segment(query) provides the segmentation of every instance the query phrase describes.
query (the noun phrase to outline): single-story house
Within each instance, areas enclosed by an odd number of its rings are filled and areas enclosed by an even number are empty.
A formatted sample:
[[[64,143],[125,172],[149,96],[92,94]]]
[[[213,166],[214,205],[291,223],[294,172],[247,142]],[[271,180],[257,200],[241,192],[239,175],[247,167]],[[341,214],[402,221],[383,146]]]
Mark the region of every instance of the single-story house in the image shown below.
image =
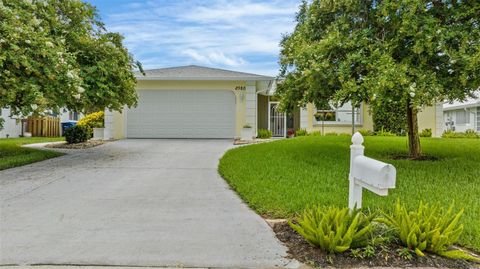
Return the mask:
[[[446,103],[443,105],[444,117],[444,125],[446,130],[450,130],[458,132],[464,132],[467,130],[474,130],[480,133],[480,98],[469,98],[463,102],[458,101],[450,103]],[[480,92],[476,95],[480,96]]]
[[[147,70],[145,75],[136,72],[137,90],[139,98],[137,107],[125,109],[121,112],[105,111],[105,139],[140,138],[239,138],[244,125],[250,125],[255,133],[260,129],[270,129],[275,137],[285,137],[288,130],[305,129],[310,132],[323,130],[326,132],[351,133],[351,110],[348,104],[341,108],[330,111],[328,120],[318,121],[315,115],[317,111],[311,104],[288,115],[277,110],[278,103],[273,96],[276,82],[274,77],[192,65],[187,66]],[[419,116],[419,129],[431,128],[435,137],[441,135],[442,115],[442,105],[423,109]],[[356,129],[373,130],[373,122],[366,105],[362,105],[356,112]]]

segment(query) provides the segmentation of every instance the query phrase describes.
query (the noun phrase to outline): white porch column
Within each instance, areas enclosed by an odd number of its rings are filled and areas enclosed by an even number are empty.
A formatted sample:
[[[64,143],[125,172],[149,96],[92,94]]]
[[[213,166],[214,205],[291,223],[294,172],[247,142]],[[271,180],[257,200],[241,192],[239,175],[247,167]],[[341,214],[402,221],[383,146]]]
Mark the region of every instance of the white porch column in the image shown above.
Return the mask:
[[[300,108],[300,129],[308,129],[308,112],[307,107],[304,107]]]
[[[107,109],[105,109],[104,120],[105,129],[104,130],[104,140],[109,140],[114,139],[114,119],[113,112]]]
[[[246,88],[246,103],[245,118],[245,122],[246,124],[250,124],[254,130],[254,134],[256,137],[257,133],[257,100],[256,85],[255,81],[247,81]]]

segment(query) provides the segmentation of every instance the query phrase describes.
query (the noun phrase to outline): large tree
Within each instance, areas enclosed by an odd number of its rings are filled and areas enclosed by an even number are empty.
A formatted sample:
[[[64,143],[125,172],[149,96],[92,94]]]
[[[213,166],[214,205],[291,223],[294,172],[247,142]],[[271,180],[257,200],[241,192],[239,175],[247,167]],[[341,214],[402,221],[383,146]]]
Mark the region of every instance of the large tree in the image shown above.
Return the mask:
[[[136,105],[137,97],[135,91],[135,78],[132,72],[135,67],[141,67],[122,45],[122,37],[117,33],[108,32],[99,19],[95,7],[78,0],[33,0],[29,1],[17,0],[0,0],[0,107],[9,107],[13,115],[24,116],[32,114],[40,114],[49,109],[58,113],[61,107],[81,112],[107,109],[120,110],[124,105],[131,106]]]
[[[284,80],[278,91],[285,109],[311,102],[320,107],[324,107],[330,102],[341,104],[350,100],[371,103],[379,102],[386,103],[393,102],[398,105],[403,105],[407,120],[410,157],[417,158],[421,155],[418,127],[417,114],[423,107],[447,100],[463,100],[472,95],[480,85],[480,2],[476,0],[367,0],[363,1],[349,0],[315,0],[310,3],[303,1],[297,16],[297,23],[294,32],[284,37],[281,43],[280,63],[282,67],[280,75]]]

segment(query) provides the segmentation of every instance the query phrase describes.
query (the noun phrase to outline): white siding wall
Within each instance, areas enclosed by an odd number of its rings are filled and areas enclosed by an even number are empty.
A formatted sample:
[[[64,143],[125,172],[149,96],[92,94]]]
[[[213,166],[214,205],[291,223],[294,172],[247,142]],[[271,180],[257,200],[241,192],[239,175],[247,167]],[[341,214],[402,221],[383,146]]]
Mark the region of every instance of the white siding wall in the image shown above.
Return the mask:
[[[446,127],[444,123],[443,108],[443,104],[441,103],[437,103],[437,104],[435,107],[436,111],[435,112],[435,125],[436,123],[435,133],[431,135],[434,137],[441,137],[442,134]]]
[[[246,103],[245,118],[245,122],[246,124],[250,124],[255,131],[255,136],[257,133],[257,112],[256,108],[257,104],[256,83],[254,82],[247,82],[246,91]]]
[[[10,109],[1,109],[1,115],[0,115],[4,120],[3,128],[0,132],[0,138],[5,138],[8,136],[7,135],[12,138],[15,137],[19,137],[21,134],[21,123],[15,119],[10,118]]]
[[[471,129],[475,130],[477,128],[477,124],[476,111],[479,107],[475,108],[460,109],[444,111],[443,115],[443,119],[444,121],[443,125],[445,128],[445,130],[449,128],[444,124],[450,120],[454,122],[455,131],[458,132],[464,132],[467,130]],[[459,123],[459,119],[457,119],[457,112],[464,112],[462,111],[466,111],[466,115],[469,119],[467,123]]]
[[[105,129],[104,130],[104,139],[107,140],[114,139],[114,127],[115,129],[114,120],[114,113],[111,111],[107,109],[105,109],[104,120]]]
[[[300,129],[307,129],[308,127],[308,111],[306,107],[304,108],[300,108]]]

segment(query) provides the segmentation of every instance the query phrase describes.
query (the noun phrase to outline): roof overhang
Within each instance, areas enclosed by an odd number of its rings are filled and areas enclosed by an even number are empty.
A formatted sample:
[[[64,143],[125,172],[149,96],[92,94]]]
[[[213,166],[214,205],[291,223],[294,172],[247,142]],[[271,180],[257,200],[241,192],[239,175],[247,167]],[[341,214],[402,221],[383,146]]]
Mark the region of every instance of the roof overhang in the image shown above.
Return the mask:
[[[453,110],[464,109],[478,107],[480,106],[480,101],[476,102],[477,103],[462,104],[448,105],[443,107],[443,111],[448,111]]]
[[[145,80],[166,81],[180,81],[184,80],[189,81],[265,81],[274,80],[274,78],[272,77],[258,77],[260,78],[252,77],[166,77],[136,76],[137,81],[138,80]]]

